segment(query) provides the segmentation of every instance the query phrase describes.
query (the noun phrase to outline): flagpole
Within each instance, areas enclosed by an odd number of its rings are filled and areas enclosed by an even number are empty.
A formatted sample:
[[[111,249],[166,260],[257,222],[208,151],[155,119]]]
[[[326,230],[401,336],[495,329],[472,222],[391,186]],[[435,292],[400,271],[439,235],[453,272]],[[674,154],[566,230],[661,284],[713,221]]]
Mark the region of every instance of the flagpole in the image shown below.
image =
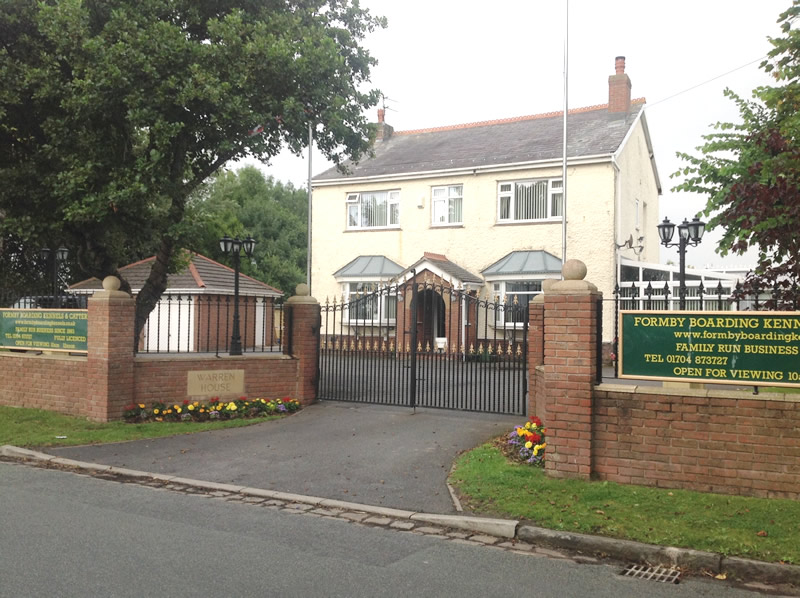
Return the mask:
[[[567,250],[567,127],[568,105],[568,42],[569,0],[566,0],[565,36],[564,47],[564,95],[563,118],[562,177],[562,265],[566,262]]]
[[[311,270],[312,248],[312,160],[313,138],[313,123],[309,120],[308,129],[308,178],[307,182],[308,188],[308,206],[307,229],[307,283],[309,291],[309,296],[311,296]]]

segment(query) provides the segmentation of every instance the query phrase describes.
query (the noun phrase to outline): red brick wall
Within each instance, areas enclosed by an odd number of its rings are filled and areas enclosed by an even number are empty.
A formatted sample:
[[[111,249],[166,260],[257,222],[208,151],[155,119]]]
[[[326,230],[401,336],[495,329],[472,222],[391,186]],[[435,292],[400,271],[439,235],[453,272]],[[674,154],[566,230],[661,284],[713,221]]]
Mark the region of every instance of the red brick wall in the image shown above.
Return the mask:
[[[639,392],[616,385],[613,390],[596,389],[594,395],[594,472],[598,478],[624,483],[766,497],[800,498],[800,399],[792,395],[762,395],[757,397],[742,391],[682,391],[655,387]]]
[[[800,395],[766,394],[758,396],[739,390],[700,390],[691,388],[596,384],[596,293],[570,280],[545,292],[543,311],[533,302],[529,308],[529,409],[541,417],[548,431],[546,468],[549,475],[602,479],[623,483],[744,495],[800,499]],[[544,351],[539,351],[543,339]]]
[[[162,355],[137,357],[134,363],[135,381],[135,402],[148,403],[159,401],[168,403],[181,401],[185,399],[204,400],[212,397],[190,397],[187,393],[188,371],[244,370],[244,396],[255,398],[297,398],[298,374],[298,361],[289,357],[278,354],[265,354],[236,357],[197,359],[189,356],[171,357]],[[243,393],[238,393],[234,396],[220,396],[220,398],[237,398]]]
[[[592,471],[592,388],[596,374],[596,362],[594,358],[596,347],[596,294],[588,292],[573,294],[566,292],[545,293],[544,308],[544,364],[546,391],[546,404],[548,439],[548,454],[545,467],[552,476],[574,476],[588,478]]]
[[[296,391],[293,397],[305,405],[310,403],[316,399],[319,379],[320,309],[319,304],[314,300],[308,298],[311,302],[295,302],[293,297],[286,303],[286,308],[290,315],[287,320],[291,325],[291,346],[284,345],[286,351],[291,349],[292,356],[297,360],[297,384]]]
[[[86,409],[85,414],[90,420],[105,421],[121,418],[125,407],[132,402],[134,395],[133,350],[135,302],[128,294],[113,290],[109,296],[101,292],[88,300],[88,340],[86,398]]]
[[[528,355],[528,380],[529,390],[528,397],[529,401],[528,408],[528,414],[537,416],[544,421],[548,421],[547,414],[545,389],[544,362],[544,303],[531,301],[529,305]]]
[[[86,357],[73,357],[56,354],[36,355],[32,352],[26,353],[0,352],[0,369],[3,373],[3,382],[0,386],[0,405],[45,409],[76,416],[87,416],[86,394],[87,362]]]
[[[134,300],[123,292],[97,293],[89,300],[88,319],[88,354],[86,358],[6,352],[0,353],[0,366],[6,375],[0,390],[0,404],[41,408],[101,421],[121,418],[125,407],[134,402],[178,402],[188,398],[188,371],[235,369],[244,370],[244,395],[251,397],[280,398],[291,397],[307,404],[316,399],[320,305],[308,297],[294,306],[293,355],[269,354],[247,354],[241,357],[207,358],[194,354],[133,356]],[[248,329],[253,321],[252,312],[248,312]],[[271,316],[266,324],[271,329],[273,324]]]

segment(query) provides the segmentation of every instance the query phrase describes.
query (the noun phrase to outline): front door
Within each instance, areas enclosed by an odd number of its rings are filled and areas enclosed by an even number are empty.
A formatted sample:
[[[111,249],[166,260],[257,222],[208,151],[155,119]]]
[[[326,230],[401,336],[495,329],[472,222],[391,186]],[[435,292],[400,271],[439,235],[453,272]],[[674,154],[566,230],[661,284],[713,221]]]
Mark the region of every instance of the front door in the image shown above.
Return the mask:
[[[417,332],[418,346],[421,346],[423,351],[436,350],[436,338],[442,338],[446,337],[445,314],[445,305],[441,295],[433,289],[428,288],[418,293],[417,299],[418,303],[417,316]]]

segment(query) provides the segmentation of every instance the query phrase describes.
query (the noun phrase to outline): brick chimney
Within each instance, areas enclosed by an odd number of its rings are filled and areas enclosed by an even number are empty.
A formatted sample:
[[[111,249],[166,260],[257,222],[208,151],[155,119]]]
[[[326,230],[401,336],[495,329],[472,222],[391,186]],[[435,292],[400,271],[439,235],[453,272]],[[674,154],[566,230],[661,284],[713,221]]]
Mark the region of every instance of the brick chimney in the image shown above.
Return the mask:
[[[376,141],[386,141],[390,138],[393,133],[394,129],[389,125],[385,121],[385,108],[378,108],[378,120],[376,136]]]
[[[615,74],[609,77],[609,96],[608,109],[610,113],[622,112],[626,112],[630,109],[631,101],[631,82],[629,77],[625,72],[625,56],[618,56],[615,60]]]

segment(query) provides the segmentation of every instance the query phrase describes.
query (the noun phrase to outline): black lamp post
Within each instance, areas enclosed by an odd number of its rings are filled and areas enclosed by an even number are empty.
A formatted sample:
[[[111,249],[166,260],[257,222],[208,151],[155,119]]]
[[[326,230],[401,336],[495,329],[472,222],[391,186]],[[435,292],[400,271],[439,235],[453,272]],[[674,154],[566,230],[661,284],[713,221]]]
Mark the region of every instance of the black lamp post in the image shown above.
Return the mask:
[[[685,257],[687,246],[697,246],[701,242],[705,227],[705,223],[700,221],[698,217],[694,217],[690,223],[686,219],[678,226],[679,238],[677,243],[670,243],[674,234],[675,225],[665,218],[663,222],[657,226],[662,246],[668,247],[678,247],[679,251],[680,274],[679,287],[679,309],[684,311],[685,307],[686,290]]]
[[[61,308],[61,300],[59,286],[59,278],[58,274],[60,264],[66,261],[68,257],[69,251],[66,247],[61,246],[53,252],[52,285],[53,306],[56,308]],[[47,262],[52,250],[47,247],[43,247],[40,251],[40,255],[43,261]]]
[[[256,242],[253,238],[249,236],[243,240],[236,238],[230,238],[226,233],[220,241],[220,247],[224,254],[229,254],[232,256],[234,268],[234,307],[233,328],[229,353],[231,355],[242,355],[242,351],[240,331],[239,308],[239,278],[240,256],[241,249],[244,248],[246,255],[251,258],[253,254],[254,246]]]

